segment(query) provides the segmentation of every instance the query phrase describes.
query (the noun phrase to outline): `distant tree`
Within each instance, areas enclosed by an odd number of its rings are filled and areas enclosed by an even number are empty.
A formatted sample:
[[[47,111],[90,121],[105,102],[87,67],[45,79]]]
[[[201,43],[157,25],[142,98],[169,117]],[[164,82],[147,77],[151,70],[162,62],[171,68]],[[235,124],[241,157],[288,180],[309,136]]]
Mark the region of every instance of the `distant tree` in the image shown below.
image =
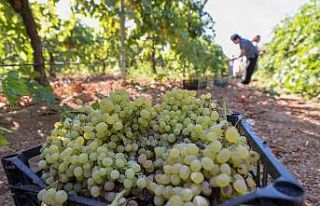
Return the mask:
[[[296,14],[283,20],[274,30],[274,35],[270,42],[265,45],[266,53],[262,58],[260,66],[260,72],[265,74],[273,80],[268,79],[268,83],[279,88],[280,87],[289,91],[305,95],[305,96],[314,97],[320,96],[320,48],[320,4],[319,0],[311,0],[310,2],[301,7]]]

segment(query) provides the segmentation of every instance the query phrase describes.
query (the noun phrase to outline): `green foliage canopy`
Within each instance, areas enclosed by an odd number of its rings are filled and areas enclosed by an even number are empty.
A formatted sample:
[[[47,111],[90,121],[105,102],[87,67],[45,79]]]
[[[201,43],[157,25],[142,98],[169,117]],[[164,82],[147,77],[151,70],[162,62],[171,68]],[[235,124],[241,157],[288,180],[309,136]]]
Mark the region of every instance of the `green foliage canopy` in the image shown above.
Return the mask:
[[[265,55],[262,59],[262,66],[264,74],[272,78],[272,84],[283,87],[289,91],[301,94],[306,96],[313,97],[319,96],[320,92],[320,12],[320,0],[313,0],[301,7],[295,15],[287,18],[279,25],[274,29],[274,36],[270,42],[266,46],[267,53]]]

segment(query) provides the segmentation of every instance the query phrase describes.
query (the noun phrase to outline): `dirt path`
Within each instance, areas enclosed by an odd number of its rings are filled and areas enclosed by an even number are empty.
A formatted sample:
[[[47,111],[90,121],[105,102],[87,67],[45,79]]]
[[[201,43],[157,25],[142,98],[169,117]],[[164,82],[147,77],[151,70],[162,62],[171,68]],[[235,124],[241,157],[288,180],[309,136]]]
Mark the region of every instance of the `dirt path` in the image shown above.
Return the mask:
[[[215,98],[222,102],[222,98],[227,101],[230,112],[239,112],[249,119],[256,133],[264,139],[272,149],[275,154],[302,183],[307,192],[306,205],[320,205],[320,199],[318,195],[320,188],[320,103],[311,103],[295,97],[284,97],[272,98],[266,95],[261,89],[254,87],[244,88],[236,84],[232,84],[225,88],[217,88],[217,87],[199,92],[211,92]],[[11,127],[16,131],[12,134],[7,135],[8,140],[17,151],[26,148],[42,143],[52,127],[53,123],[60,118],[60,113],[48,113],[43,107],[32,105],[16,113],[0,117],[0,126]],[[98,98],[108,95],[111,91],[122,87],[121,82],[110,77],[102,77],[104,78],[82,79],[71,80],[67,79],[61,80],[52,84],[62,103],[72,107],[79,107],[73,99],[79,98],[86,103],[94,101]],[[152,83],[145,81],[139,81],[140,85],[134,84],[125,85],[126,90],[130,92],[132,97],[143,95],[150,98],[156,98],[166,90],[179,85],[178,83],[171,82],[167,84]],[[3,168],[0,166],[0,205],[13,205]],[[1,148],[0,151],[0,157],[11,153],[10,150]]]

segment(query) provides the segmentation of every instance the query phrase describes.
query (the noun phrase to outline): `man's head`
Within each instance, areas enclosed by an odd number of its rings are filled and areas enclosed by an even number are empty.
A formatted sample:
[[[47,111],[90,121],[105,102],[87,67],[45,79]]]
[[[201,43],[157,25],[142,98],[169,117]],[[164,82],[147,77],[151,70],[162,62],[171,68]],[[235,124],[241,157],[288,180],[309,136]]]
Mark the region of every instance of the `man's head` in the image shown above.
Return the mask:
[[[253,39],[252,41],[259,43],[261,39],[261,36],[260,35],[256,35]]]
[[[232,40],[235,44],[239,44],[240,42],[241,36],[237,34],[233,34],[230,39],[231,39],[231,42]]]

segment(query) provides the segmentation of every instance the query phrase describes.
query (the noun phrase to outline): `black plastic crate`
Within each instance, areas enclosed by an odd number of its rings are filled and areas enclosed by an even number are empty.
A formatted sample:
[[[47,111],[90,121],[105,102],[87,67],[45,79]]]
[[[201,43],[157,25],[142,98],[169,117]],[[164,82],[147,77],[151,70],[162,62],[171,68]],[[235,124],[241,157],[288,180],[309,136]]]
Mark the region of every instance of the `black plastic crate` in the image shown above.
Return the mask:
[[[204,89],[207,87],[207,81],[203,80],[194,79],[192,80],[183,80],[183,89],[191,90]]]
[[[213,81],[213,85],[218,87],[225,88],[228,84],[228,80],[225,78],[221,78],[223,79],[214,79]]]
[[[258,188],[254,191],[221,204],[221,206],[235,206],[243,204],[247,205],[268,206],[299,206],[303,205],[305,194],[303,189],[298,182],[273,154],[264,141],[256,135],[240,114],[232,114],[227,117],[229,122],[230,122],[238,128],[241,134],[247,137],[250,147],[260,154],[261,158],[256,171],[252,172],[253,176]],[[9,186],[11,190],[16,206],[36,206],[40,205],[37,200],[37,194],[41,189],[45,187],[45,183],[41,180],[40,175],[41,171],[37,172],[32,171],[29,166],[29,160],[34,157],[40,155],[41,144],[39,146],[13,154],[2,159],[2,163],[6,173],[9,182]],[[88,198],[72,195],[68,195],[68,203],[75,203],[76,205],[95,206],[105,206],[108,204]]]

